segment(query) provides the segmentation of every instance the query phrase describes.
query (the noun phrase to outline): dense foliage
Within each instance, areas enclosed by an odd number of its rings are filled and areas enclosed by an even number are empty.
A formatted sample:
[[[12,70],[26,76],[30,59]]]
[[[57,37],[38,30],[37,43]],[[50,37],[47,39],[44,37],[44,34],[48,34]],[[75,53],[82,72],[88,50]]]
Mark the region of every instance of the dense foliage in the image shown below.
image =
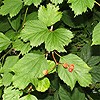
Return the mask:
[[[0,0],[0,99],[3,100],[100,100],[100,1],[98,0],[40,0]]]

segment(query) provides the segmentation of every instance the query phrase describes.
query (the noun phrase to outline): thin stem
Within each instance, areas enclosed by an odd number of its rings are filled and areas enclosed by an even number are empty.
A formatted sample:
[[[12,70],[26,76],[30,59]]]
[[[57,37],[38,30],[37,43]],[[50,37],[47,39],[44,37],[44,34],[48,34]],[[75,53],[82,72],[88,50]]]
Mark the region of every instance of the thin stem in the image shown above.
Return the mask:
[[[87,96],[89,99],[90,100],[94,100],[90,97],[91,96],[87,94]]]
[[[0,59],[0,60],[4,59],[6,55],[10,53],[12,50],[12,48],[8,50],[9,51],[5,53]]]
[[[27,6],[25,13],[22,25],[22,29],[23,28],[26,20],[26,16],[28,11],[28,7]]]
[[[28,10],[28,7],[27,7],[25,12],[24,17],[22,24],[22,26],[19,30],[18,32],[20,32],[23,28],[25,23]]]
[[[61,59],[61,56],[55,51],[54,51],[56,55],[60,57]]]
[[[99,6],[100,6],[100,2],[99,4],[96,0],[95,3]]]
[[[56,65],[58,65],[58,63],[54,55],[54,52],[52,52],[52,56],[54,61],[55,61]]]
[[[21,54],[21,51],[18,55],[18,58]]]

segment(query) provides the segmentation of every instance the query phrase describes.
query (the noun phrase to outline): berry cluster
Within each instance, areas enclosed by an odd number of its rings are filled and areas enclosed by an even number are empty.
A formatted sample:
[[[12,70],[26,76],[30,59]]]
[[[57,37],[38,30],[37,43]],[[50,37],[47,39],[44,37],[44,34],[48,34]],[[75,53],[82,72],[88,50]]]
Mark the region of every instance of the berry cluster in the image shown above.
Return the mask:
[[[67,68],[69,72],[72,72],[74,69],[74,64],[70,64],[64,63],[61,65],[65,68]],[[43,75],[47,75],[48,74],[48,70],[43,70],[43,73],[42,71]]]
[[[74,64],[70,64],[70,65],[66,63],[64,63],[62,64],[64,68],[68,68],[68,71],[71,72],[72,72],[74,68]]]

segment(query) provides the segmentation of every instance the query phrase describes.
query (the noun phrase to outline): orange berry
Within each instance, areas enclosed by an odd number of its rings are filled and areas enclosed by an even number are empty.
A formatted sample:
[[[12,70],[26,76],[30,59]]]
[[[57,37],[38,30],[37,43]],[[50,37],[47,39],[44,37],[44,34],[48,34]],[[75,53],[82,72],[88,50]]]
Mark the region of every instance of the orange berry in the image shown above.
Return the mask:
[[[73,70],[73,69],[69,67],[68,70],[70,72],[74,71]]]
[[[66,63],[64,63],[63,66],[64,68],[68,68],[69,65]]]
[[[74,64],[70,64],[70,68],[74,69]]]
[[[43,70],[43,74],[46,75],[48,74],[48,70]]]
[[[69,72],[72,72],[74,68],[74,64],[70,64],[70,67],[68,69]]]

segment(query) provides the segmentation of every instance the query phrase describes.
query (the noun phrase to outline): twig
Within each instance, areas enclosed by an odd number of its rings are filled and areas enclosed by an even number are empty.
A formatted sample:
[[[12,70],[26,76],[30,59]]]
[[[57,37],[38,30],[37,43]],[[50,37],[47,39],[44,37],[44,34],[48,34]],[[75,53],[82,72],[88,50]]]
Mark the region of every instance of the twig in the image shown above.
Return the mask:
[[[60,57],[61,59],[61,56],[55,51],[54,51],[56,55]]]
[[[12,47],[10,50],[9,48],[9,51],[4,54],[0,59],[1,60],[8,54],[12,51]]]
[[[52,56],[54,61],[55,61],[56,65],[58,65],[58,63],[54,55],[54,52],[52,52]]]
[[[28,11],[28,7],[27,6],[25,13],[22,25],[22,29],[24,26],[24,24],[26,20],[26,16]]]
[[[100,2],[99,4],[96,0],[95,3],[99,6],[100,6]]]
[[[89,99],[90,100],[94,100],[90,97],[91,96],[87,94],[87,96]]]
[[[21,54],[21,51],[18,55],[18,58]]]
[[[27,6],[24,17],[22,24],[22,27],[20,28],[18,32],[20,32],[23,28],[25,23],[28,10],[28,8]]]
[[[25,13],[22,25],[22,29],[24,26],[24,24],[26,20],[26,16],[28,11],[28,7],[27,6]]]

